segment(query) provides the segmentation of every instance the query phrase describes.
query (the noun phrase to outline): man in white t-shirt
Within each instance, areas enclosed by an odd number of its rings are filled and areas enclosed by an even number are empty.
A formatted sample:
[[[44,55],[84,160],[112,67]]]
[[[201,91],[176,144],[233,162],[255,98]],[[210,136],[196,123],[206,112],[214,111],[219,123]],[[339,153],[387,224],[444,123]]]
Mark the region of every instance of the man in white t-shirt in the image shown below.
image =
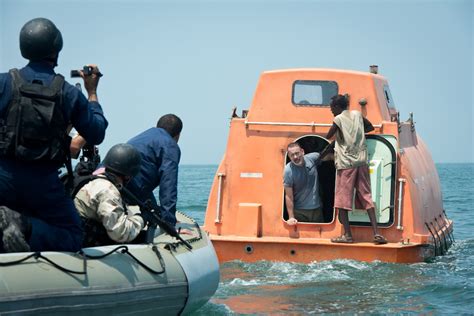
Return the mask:
[[[372,199],[368,163],[368,159],[365,133],[372,131],[374,129],[371,123],[358,111],[352,111],[348,110],[349,104],[348,97],[344,95],[337,95],[332,98],[330,106],[332,112],[335,117],[332,125],[326,137],[327,139],[336,138],[335,147],[336,182],[334,207],[338,210],[338,217],[343,227],[344,231],[341,236],[331,239],[332,242],[339,243],[353,243],[352,233],[348,216],[348,212],[352,210],[352,204],[354,193],[357,204],[363,209],[367,210],[373,231],[374,237],[373,242],[376,244],[384,244],[388,242],[383,236],[378,233],[377,222],[374,205]]]

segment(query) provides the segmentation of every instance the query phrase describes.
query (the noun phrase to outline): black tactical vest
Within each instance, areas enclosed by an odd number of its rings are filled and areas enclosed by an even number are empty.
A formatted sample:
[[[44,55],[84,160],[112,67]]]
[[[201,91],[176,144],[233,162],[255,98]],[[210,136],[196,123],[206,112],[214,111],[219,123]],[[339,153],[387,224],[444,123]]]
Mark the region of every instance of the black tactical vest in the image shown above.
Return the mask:
[[[5,156],[27,162],[52,162],[60,166],[65,162],[69,154],[70,138],[67,133],[68,123],[65,119],[62,110],[62,89],[64,82],[64,77],[60,75],[55,76],[50,86],[44,86],[42,82],[27,82],[21,77],[17,69],[11,69],[10,73],[12,77],[12,99],[6,111],[4,118],[0,120],[0,156]]]

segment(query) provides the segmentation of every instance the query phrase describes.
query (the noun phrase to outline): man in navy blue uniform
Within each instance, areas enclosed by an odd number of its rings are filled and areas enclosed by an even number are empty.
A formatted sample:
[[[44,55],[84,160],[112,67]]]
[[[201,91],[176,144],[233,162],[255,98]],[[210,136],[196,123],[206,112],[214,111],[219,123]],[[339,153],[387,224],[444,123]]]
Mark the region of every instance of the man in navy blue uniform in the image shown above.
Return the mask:
[[[0,232],[1,236],[0,251],[80,251],[83,235],[81,222],[72,200],[65,192],[64,186],[58,177],[58,163],[66,157],[70,140],[67,136],[67,126],[72,125],[89,144],[98,144],[103,141],[108,123],[104,116],[97,97],[97,86],[101,75],[96,65],[89,65],[90,74],[79,71],[88,94],[88,99],[75,87],[64,81],[63,77],[55,74],[54,68],[57,64],[58,56],[63,44],[61,33],[49,19],[37,18],[26,23],[20,31],[20,48],[22,56],[30,62],[18,71],[12,70],[8,73],[0,73]],[[40,128],[36,131],[30,126],[42,126],[41,118],[48,116],[47,111],[38,106],[31,112],[31,100],[35,101],[35,97],[31,97],[25,87],[32,87],[36,93],[45,94],[39,104],[51,106],[49,128]],[[48,100],[48,95],[44,92],[55,84],[58,88],[55,101]],[[11,115],[35,124],[12,125]],[[38,148],[46,148],[41,156],[35,155]],[[25,110],[30,111],[29,117],[24,115]],[[40,138],[41,134],[49,136]],[[38,112],[35,118],[34,111]]]
[[[136,197],[143,201],[150,200],[153,206],[160,211],[163,220],[174,226],[176,225],[176,215],[178,168],[181,152],[177,143],[183,126],[181,119],[173,114],[168,114],[161,117],[157,122],[157,126],[149,129],[129,140],[128,143],[132,145],[140,152],[142,160],[141,168],[139,172],[129,183],[127,187]],[[159,198],[160,204],[159,207],[152,191],[159,186]]]

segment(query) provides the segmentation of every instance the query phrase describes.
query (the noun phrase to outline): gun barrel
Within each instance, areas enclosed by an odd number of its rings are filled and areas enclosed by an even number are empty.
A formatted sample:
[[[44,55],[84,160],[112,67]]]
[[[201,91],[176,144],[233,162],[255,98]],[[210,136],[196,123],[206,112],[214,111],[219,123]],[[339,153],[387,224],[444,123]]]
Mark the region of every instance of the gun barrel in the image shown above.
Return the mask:
[[[189,250],[193,248],[189,243],[181,237],[177,231],[171,225],[164,221],[154,212],[153,212],[151,208],[141,201],[127,189],[121,185],[118,190],[127,197],[138,205],[142,214],[142,217],[153,225],[157,225],[165,231],[169,235],[176,238],[182,242]]]

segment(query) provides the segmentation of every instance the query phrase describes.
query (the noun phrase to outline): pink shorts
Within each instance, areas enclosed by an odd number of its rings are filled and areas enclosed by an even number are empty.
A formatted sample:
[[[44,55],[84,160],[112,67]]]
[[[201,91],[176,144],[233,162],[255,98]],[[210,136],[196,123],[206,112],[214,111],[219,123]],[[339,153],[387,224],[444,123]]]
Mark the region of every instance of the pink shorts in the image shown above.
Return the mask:
[[[365,209],[365,210],[375,207],[372,200],[369,173],[369,169],[367,165],[348,169],[343,169],[337,170],[336,177],[335,200],[334,207],[352,211],[352,205],[355,190],[355,208],[360,209]]]

